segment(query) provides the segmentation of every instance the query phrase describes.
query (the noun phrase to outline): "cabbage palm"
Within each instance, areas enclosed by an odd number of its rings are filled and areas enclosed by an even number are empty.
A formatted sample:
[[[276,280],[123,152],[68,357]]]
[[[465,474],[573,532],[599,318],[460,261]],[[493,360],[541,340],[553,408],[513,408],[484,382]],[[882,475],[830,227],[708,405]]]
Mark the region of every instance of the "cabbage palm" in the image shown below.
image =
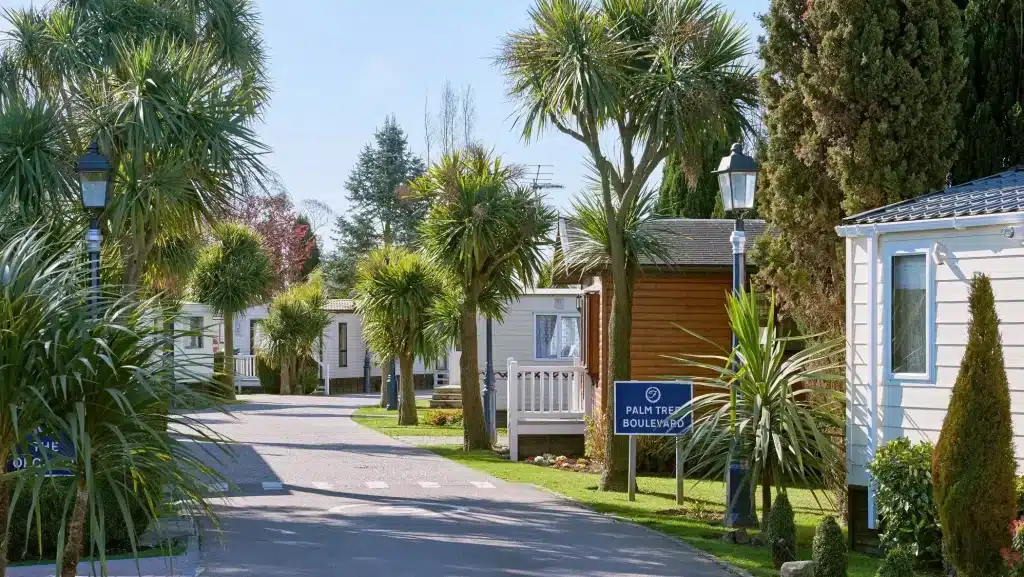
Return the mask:
[[[280,394],[292,394],[292,385],[298,382],[305,369],[305,364],[312,354],[316,345],[321,342],[324,329],[330,324],[331,314],[324,309],[327,303],[324,279],[321,271],[315,270],[305,283],[294,285],[275,297],[269,306],[268,316],[261,321],[261,337],[257,344],[257,353],[273,368],[280,371],[281,377]]]
[[[629,268],[625,234],[628,220],[656,168],[674,150],[694,150],[724,138],[730,126],[746,126],[744,114],[756,104],[757,81],[747,61],[750,51],[745,30],[719,5],[700,0],[538,0],[529,13],[529,26],[506,37],[497,61],[508,78],[510,95],[520,103],[522,138],[529,140],[551,127],[584,145],[598,174],[603,223],[608,235],[613,295],[610,323],[609,382],[603,395],[611,399],[614,381],[630,379],[630,343],[634,273]],[[613,436],[600,486],[604,490],[626,490],[626,438]],[[611,414],[606,409],[607,430],[611,430]],[[606,146],[609,135],[615,138],[614,146]]]
[[[484,424],[478,369],[477,332],[477,317],[482,298],[501,301],[516,299],[522,294],[524,284],[531,287],[544,259],[541,246],[548,243],[555,223],[555,214],[531,188],[519,184],[520,172],[516,167],[506,165],[481,149],[472,149],[445,156],[414,182],[413,187],[417,192],[430,198],[431,203],[421,227],[421,243],[430,258],[453,277],[461,304],[458,335],[462,352],[460,364],[464,429],[464,445],[467,450],[489,447],[489,439]]]
[[[140,2],[133,0],[60,1],[42,10],[30,8],[5,12],[9,25],[0,64],[3,97],[27,101],[26,106],[0,105],[0,134],[16,134],[19,145],[47,162],[30,164],[28,159],[19,160],[21,179],[32,186],[15,187],[0,181],[0,206],[17,206],[22,219],[55,212],[54,202],[73,198],[73,164],[90,140],[97,140],[114,167],[113,195],[103,220],[106,241],[120,250],[124,285],[137,289],[161,246],[161,232],[168,223],[195,231],[221,217],[243,190],[259,185],[268,174],[259,157],[266,150],[253,129],[267,98],[263,52],[254,11],[249,0]],[[29,111],[39,122],[32,124],[25,114]]]
[[[261,235],[239,223],[224,222],[213,227],[214,242],[205,248],[199,256],[190,280],[190,292],[197,301],[207,304],[223,317],[224,335],[224,371],[229,389],[234,391],[234,319],[236,314],[252,306],[267,301],[274,280],[269,260],[263,249]]]
[[[693,414],[693,423],[684,455],[691,467],[707,472],[708,476],[721,478],[731,460],[730,451],[734,445],[738,458],[748,461],[750,486],[762,485],[762,522],[766,524],[771,505],[771,487],[781,488],[795,482],[812,486],[832,485],[843,473],[845,464],[840,448],[844,426],[842,415],[843,393],[816,385],[822,382],[843,380],[843,364],[835,359],[842,358],[843,340],[818,340],[819,334],[803,340],[806,347],[790,355],[786,348],[794,339],[780,335],[776,317],[774,295],[770,298],[766,318],[760,299],[753,291],[727,297],[727,308],[731,326],[737,337],[736,349],[730,351],[687,329],[681,329],[720,351],[717,355],[683,355],[675,358],[701,376],[688,376],[696,386],[711,388],[713,392],[698,396],[683,411]]]
[[[422,255],[403,248],[379,248],[372,251],[357,267],[357,278],[354,290],[357,310],[362,316],[363,333],[367,344],[380,355],[391,358],[398,357],[401,371],[398,425],[416,425],[418,421],[415,403],[413,366],[416,358],[433,361],[445,353],[448,340],[432,338],[426,327],[431,323],[430,315],[444,288],[440,272]]]

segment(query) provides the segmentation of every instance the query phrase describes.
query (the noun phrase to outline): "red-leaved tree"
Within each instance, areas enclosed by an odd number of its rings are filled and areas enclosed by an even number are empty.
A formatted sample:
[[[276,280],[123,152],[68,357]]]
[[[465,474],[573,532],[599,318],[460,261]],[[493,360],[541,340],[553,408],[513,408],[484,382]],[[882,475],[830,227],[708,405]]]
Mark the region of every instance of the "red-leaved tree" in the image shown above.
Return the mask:
[[[315,247],[315,236],[310,234],[308,222],[299,221],[294,205],[286,192],[282,191],[272,194],[249,196],[235,207],[233,218],[251,227],[262,235],[264,249],[270,261],[275,280],[275,292],[281,290],[290,283],[302,281],[304,267]]]

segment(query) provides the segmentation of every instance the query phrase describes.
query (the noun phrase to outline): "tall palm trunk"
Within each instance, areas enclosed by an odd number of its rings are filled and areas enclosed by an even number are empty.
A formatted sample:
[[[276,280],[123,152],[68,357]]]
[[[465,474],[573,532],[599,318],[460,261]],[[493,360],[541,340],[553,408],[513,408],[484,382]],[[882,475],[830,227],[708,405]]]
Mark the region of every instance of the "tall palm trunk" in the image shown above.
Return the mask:
[[[281,362],[280,378],[281,376],[280,393],[282,395],[288,395],[292,394],[291,389],[292,385],[294,358],[290,355],[286,355]]]
[[[234,312],[230,311],[223,311],[224,341],[224,364],[222,369],[225,376],[225,380],[229,390],[224,393],[231,398],[234,398],[235,384],[234,335]]]
[[[82,556],[86,516],[88,509],[88,492],[85,478],[80,475],[77,479],[75,500],[72,515],[67,526],[66,538],[61,567],[61,577],[76,577],[78,564]]]
[[[414,358],[413,354],[409,353],[400,356],[399,360],[401,369],[400,388],[401,389],[398,407],[399,412],[398,421],[398,425],[417,425],[418,423],[414,385],[414,376],[413,372]]]
[[[613,284],[612,307],[609,323],[609,337],[608,382],[602,384],[603,389],[602,394],[608,396],[609,402],[603,416],[605,423],[606,463],[600,480],[599,489],[605,491],[626,491],[628,482],[628,437],[614,434],[614,405],[611,401],[614,397],[614,382],[631,379],[631,358],[632,308],[635,283],[635,274],[630,266],[625,263],[624,251],[615,249],[615,240],[612,240],[612,255],[613,271],[623,271],[618,274],[613,274]],[[620,266],[615,264],[617,254],[624,264]]]
[[[770,466],[766,466],[762,478],[762,504],[761,502],[762,515],[761,528],[765,531],[768,527],[768,518],[770,514],[772,504],[771,493],[771,489],[773,482],[773,477]]]
[[[477,305],[477,296],[467,295],[461,314],[460,323],[460,339],[462,352],[460,361],[461,393],[464,421],[464,450],[490,449],[490,440],[485,427],[478,370]]]
[[[379,404],[380,408],[386,408],[388,404],[388,386],[390,378],[390,360],[384,359],[380,363],[381,373],[380,400]]]

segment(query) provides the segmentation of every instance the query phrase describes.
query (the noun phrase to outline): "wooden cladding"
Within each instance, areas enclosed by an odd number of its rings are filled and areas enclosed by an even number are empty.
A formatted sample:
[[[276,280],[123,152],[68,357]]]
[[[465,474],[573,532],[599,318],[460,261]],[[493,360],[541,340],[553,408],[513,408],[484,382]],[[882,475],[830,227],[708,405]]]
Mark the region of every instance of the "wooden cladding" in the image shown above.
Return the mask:
[[[638,279],[634,295],[631,350],[632,380],[658,380],[670,377],[701,375],[699,371],[682,366],[678,361],[666,357],[693,354],[701,355],[724,354],[714,344],[728,351],[731,336],[726,309],[726,296],[731,289],[731,271],[718,273],[679,273],[647,274]],[[600,329],[591,325],[586,332],[591,351],[600,353],[598,384],[607,382],[608,364],[609,323],[612,297],[612,279],[606,275],[602,280],[602,290],[592,297],[591,310],[600,310]],[[684,327],[712,341],[712,345],[686,333],[678,327]],[[594,364],[588,360],[588,371],[595,373]],[[598,322],[592,315],[588,315],[591,322]]]

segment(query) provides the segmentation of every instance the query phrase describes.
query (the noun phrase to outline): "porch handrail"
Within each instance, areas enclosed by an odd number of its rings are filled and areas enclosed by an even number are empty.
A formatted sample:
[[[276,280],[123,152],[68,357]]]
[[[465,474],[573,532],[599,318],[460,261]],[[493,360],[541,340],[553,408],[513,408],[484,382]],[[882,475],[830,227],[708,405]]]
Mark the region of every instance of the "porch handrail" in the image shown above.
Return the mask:
[[[510,449],[510,458],[518,461],[518,441],[520,421],[526,419],[544,419],[574,421],[581,421],[591,413],[592,391],[585,369],[578,358],[569,366],[522,366],[510,356],[507,360],[508,371],[506,380],[508,407],[507,411]]]

